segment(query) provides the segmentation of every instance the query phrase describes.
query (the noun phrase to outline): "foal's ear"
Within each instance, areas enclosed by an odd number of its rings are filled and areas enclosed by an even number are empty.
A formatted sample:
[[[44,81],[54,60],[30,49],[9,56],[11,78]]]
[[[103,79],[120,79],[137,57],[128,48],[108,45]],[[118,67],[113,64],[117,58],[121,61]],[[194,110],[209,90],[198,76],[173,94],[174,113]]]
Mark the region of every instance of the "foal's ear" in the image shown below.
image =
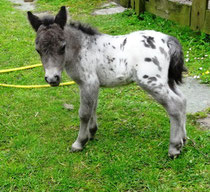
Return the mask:
[[[67,16],[66,7],[64,6],[62,6],[58,14],[56,15],[54,23],[55,22],[57,24],[63,29],[66,24],[67,20]]]
[[[40,26],[42,23],[43,22],[39,19],[40,18],[34,15],[29,11],[27,12],[28,16],[28,19],[34,30],[37,31]]]

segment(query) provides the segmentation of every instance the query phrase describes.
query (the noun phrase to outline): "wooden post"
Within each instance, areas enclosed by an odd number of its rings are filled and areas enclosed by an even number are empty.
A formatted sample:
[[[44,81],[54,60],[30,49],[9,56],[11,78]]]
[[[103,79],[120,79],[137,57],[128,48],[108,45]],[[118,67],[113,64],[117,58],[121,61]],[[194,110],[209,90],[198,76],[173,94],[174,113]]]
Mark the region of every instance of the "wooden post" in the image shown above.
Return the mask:
[[[143,13],[145,10],[145,0],[138,0],[138,14]]]
[[[192,4],[191,21],[191,28],[194,30],[201,30],[201,29],[203,26],[205,19],[205,15],[208,3],[208,0],[193,0]]]
[[[139,14],[144,12],[145,10],[145,0],[131,0],[131,6],[135,11],[138,16]]]
[[[134,9],[135,9],[135,0],[131,0],[131,8]]]
[[[210,35],[210,10],[206,10],[206,12],[205,21],[203,26],[202,31]]]

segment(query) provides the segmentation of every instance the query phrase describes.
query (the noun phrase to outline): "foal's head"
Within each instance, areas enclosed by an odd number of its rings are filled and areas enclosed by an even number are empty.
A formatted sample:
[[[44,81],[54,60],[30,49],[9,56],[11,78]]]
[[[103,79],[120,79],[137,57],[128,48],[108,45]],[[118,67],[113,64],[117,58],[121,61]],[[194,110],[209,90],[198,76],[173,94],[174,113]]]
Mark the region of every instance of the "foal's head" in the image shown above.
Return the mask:
[[[67,19],[67,15],[66,8],[62,6],[59,12],[55,17],[51,16],[46,16],[42,18],[40,18],[34,15],[30,12],[28,12],[28,17],[29,21],[34,29],[37,33],[35,42],[36,46],[36,49],[40,56],[45,70],[45,80],[52,86],[58,86],[61,80],[61,73],[64,67],[65,59],[65,54],[66,42],[64,36],[64,27],[66,23]]]

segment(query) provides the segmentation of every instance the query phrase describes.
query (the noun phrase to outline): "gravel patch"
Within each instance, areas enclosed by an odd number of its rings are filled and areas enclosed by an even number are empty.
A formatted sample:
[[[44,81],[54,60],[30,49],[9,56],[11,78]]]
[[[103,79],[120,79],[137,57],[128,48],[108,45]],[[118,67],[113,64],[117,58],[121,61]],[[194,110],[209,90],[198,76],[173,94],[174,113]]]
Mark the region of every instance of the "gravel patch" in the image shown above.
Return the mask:
[[[210,130],[210,114],[205,118],[197,120],[198,123],[200,123],[200,126],[205,129]]]
[[[187,113],[195,113],[199,111],[205,110],[206,108],[210,107],[210,86],[204,84],[200,84],[197,80],[191,77],[187,77],[189,78],[185,78],[184,81],[185,83],[180,86],[180,88],[183,92],[187,99]]]
[[[35,0],[32,2],[28,1],[30,2],[24,2],[24,0],[8,0],[16,5],[14,5],[15,7],[16,8],[23,11],[31,11],[35,9],[35,4],[34,4],[36,0]]]
[[[100,9],[96,10],[91,14],[95,15],[109,15],[123,12],[127,9],[119,5],[114,2],[109,2],[111,3],[107,3],[101,6]]]

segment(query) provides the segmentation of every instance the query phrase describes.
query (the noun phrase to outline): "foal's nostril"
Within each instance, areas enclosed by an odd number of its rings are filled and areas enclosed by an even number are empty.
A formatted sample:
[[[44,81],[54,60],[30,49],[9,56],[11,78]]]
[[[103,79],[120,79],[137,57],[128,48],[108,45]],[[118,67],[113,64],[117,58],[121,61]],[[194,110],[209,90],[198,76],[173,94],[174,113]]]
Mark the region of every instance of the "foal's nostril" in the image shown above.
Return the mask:
[[[48,83],[47,77],[45,77],[45,81]]]
[[[57,75],[55,75],[56,82],[57,81],[61,80],[59,79],[61,78]]]

